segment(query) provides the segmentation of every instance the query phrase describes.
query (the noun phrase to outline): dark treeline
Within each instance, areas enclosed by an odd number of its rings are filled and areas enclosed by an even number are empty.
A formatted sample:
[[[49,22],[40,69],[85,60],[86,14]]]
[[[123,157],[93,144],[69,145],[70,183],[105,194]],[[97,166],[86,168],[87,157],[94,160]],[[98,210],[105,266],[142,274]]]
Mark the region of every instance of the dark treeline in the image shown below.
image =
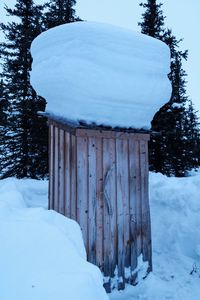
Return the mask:
[[[158,135],[153,135],[150,144],[150,169],[157,172],[160,172],[169,176],[173,175],[179,177],[186,176],[189,170],[199,167],[200,163],[200,136],[199,125],[197,115],[193,107],[192,102],[187,95],[186,90],[186,77],[187,75],[182,66],[183,61],[188,59],[188,51],[182,51],[180,48],[181,41],[176,38],[171,29],[165,27],[165,17],[162,10],[162,3],[159,3],[155,0],[149,0],[140,4],[144,8],[144,12],[142,15],[142,20],[139,24],[141,27],[143,33],[163,41],[169,46],[171,54],[171,71],[169,76],[172,86],[172,94],[171,98],[155,115],[152,121],[152,131],[158,132]]]
[[[30,52],[30,47],[32,42],[41,32],[58,25],[80,20],[76,17],[74,7],[77,1],[73,0],[51,0],[42,5],[36,5],[33,0],[17,0],[14,9],[5,7],[8,16],[17,17],[16,21],[12,21],[6,24],[1,23],[0,27],[5,36],[5,42],[1,43],[0,48],[0,56],[2,64],[0,91],[0,127],[1,131],[0,138],[0,171],[1,179],[10,176],[15,176],[19,178],[27,177],[36,178],[44,178],[48,173],[48,135],[47,122],[46,118],[37,113],[39,111],[44,112],[46,103],[44,99],[38,96],[30,84],[30,75],[32,59]]]
[[[42,97],[38,96],[30,84],[30,75],[32,59],[30,52],[30,47],[34,38],[44,31],[55,26],[80,20],[76,15],[75,8],[76,0],[50,0],[42,5],[36,5],[33,0],[17,0],[14,9],[5,7],[8,16],[14,16],[16,21],[12,21],[6,24],[0,23],[0,27],[5,36],[5,42],[0,44],[0,56],[2,67],[0,83],[0,178],[15,176],[19,178],[28,177],[40,179],[48,175],[48,138],[47,119],[37,111],[44,112],[46,103]],[[165,18],[162,11],[162,5],[154,0],[150,0],[140,5],[145,9],[140,24],[143,33],[162,40],[171,48],[171,72],[169,76],[173,87],[172,97],[169,102],[158,111],[152,121],[152,130],[160,133],[153,136],[150,145],[150,166],[151,170],[169,175],[185,176],[190,169],[198,167],[200,163],[200,140],[198,120],[191,101],[186,94],[186,74],[182,67],[182,61],[187,59],[188,51],[180,51],[181,40],[177,40],[170,29],[165,28],[164,22]]]

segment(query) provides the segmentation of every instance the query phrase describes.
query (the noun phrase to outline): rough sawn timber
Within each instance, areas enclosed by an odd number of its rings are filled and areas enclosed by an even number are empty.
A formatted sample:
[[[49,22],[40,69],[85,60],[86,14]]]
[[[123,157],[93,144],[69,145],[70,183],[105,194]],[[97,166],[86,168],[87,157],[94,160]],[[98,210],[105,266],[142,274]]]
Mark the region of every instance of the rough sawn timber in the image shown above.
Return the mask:
[[[152,268],[150,213],[148,191],[148,147],[149,133],[136,132],[83,128],[72,128],[66,124],[49,119],[49,150],[50,154],[49,163],[50,178],[49,183],[49,209],[53,209],[66,216],[77,221],[80,225],[89,261],[97,265],[104,274],[105,281],[104,286],[109,293],[114,286],[122,290],[127,282],[134,285],[137,281],[137,268],[138,258],[141,254],[144,262],[148,262],[148,273]]]

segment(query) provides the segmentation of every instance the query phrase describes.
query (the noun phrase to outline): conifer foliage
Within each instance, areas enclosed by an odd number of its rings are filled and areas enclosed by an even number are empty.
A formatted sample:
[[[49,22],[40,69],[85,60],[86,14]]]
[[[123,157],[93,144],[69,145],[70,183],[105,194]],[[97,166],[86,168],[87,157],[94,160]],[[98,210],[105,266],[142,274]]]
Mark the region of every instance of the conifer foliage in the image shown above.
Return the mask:
[[[1,56],[3,60],[3,70],[2,75],[4,79],[5,85],[6,98],[8,102],[9,111],[7,111],[7,133],[4,142],[4,148],[6,152],[6,159],[2,161],[0,165],[1,169],[0,171],[1,177],[16,176],[20,178],[25,177],[39,178],[44,176],[47,172],[47,132],[46,119],[37,114],[38,111],[44,111],[45,107],[45,100],[38,96],[30,84],[30,74],[32,58],[30,52],[31,43],[36,36],[42,32],[42,15],[41,13],[42,7],[34,4],[32,0],[17,0],[14,9],[6,7],[7,15],[17,17],[15,22],[13,21],[5,25],[1,23],[0,26],[5,35],[6,40],[1,45]]]
[[[74,7],[76,4],[76,0],[51,0],[45,4],[46,12],[44,15],[44,22],[47,30],[53,27],[67,23],[74,22],[80,19],[75,16],[75,11]]]
[[[200,165],[198,152],[199,146],[199,126],[196,114],[193,108],[193,106],[186,93],[186,77],[187,75],[182,66],[182,61],[187,60],[188,52],[180,50],[180,44],[181,40],[177,40],[170,29],[164,28],[164,21],[165,17],[163,16],[162,3],[159,3],[155,0],[149,0],[145,3],[139,4],[146,10],[142,15],[142,22],[139,23],[143,33],[163,41],[169,46],[171,54],[171,71],[169,76],[172,86],[172,96],[168,103],[163,106],[155,115],[152,121],[152,130],[158,132],[159,134],[152,137],[150,145],[150,169],[168,175],[174,175],[178,177],[185,176],[187,171]]]
[[[19,178],[27,177],[36,178],[44,178],[48,173],[48,134],[47,119],[37,112],[45,110],[46,101],[41,97],[37,95],[30,83],[30,75],[32,59],[30,49],[32,41],[42,32],[55,26],[79,20],[75,15],[74,5],[76,4],[76,0],[50,0],[43,5],[36,5],[33,0],[17,0],[14,9],[5,7],[8,16],[17,18],[7,24],[0,23],[0,28],[3,32],[5,37],[5,42],[0,44],[0,56],[3,69],[1,76],[3,79],[0,86],[0,125],[1,129],[0,142],[0,178],[4,178],[10,176],[15,176]]]
[[[145,11],[142,15],[142,22],[139,22],[138,25],[141,26],[141,32],[148,35],[159,39],[164,31],[164,18],[163,13],[161,9],[162,5],[162,3],[157,4],[156,1],[157,0],[148,0],[147,3],[140,3],[140,6],[144,8],[146,10]]]

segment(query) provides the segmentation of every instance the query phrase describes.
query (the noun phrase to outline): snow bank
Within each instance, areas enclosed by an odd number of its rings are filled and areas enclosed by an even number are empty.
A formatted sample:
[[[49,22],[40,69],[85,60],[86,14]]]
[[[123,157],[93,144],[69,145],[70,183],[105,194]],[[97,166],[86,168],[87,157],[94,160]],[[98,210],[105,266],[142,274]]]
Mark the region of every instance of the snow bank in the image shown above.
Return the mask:
[[[102,287],[102,279],[98,269],[85,261],[85,252],[79,227],[76,223],[52,211],[48,211],[39,207],[35,207],[34,198],[40,206],[46,207],[47,199],[47,182],[42,182],[30,180],[17,180],[12,178],[0,181],[0,300],[74,300],[78,299],[85,300],[102,300],[107,299]],[[153,272],[145,280],[141,280],[136,287],[127,286],[126,290],[121,292],[115,291],[109,296],[111,300],[199,300],[200,296],[200,198],[199,190],[200,182],[200,174],[186,178],[168,178],[160,174],[150,173],[150,197],[153,246]],[[35,208],[27,208],[28,204]]]
[[[33,205],[34,198],[39,203],[46,205],[47,201],[47,187],[46,182],[42,182],[30,180],[17,180],[11,178],[0,182],[0,291],[0,299],[3,300],[67,300],[101,300],[108,299],[102,286],[102,276],[98,268],[87,262],[85,250],[80,229],[77,223],[62,216],[53,211],[48,211],[43,208],[38,207],[32,208],[27,208],[28,205]],[[44,204],[44,193],[46,199]]]
[[[160,174],[150,173],[150,199],[152,227],[153,257],[153,272],[146,279],[141,281],[135,288],[130,286],[123,292],[114,292],[109,299],[114,300],[140,299],[143,300],[200,300],[200,205],[200,195],[199,191],[200,183],[200,175],[183,178],[168,178]]]
[[[84,121],[89,124],[94,122],[98,125],[141,128],[150,128],[150,123],[156,111],[170,99],[171,87],[167,75],[170,71],[170,55],[168,47],[162,42],[147,36],[128,30],[105,24],[89,22],[77,22],[53,28],[42,34],[34,40],[31,50],[33,57],[33,61],[31,77],[31,82],[36,91],[47,100],[47,112],[54,115],[77,122]]]

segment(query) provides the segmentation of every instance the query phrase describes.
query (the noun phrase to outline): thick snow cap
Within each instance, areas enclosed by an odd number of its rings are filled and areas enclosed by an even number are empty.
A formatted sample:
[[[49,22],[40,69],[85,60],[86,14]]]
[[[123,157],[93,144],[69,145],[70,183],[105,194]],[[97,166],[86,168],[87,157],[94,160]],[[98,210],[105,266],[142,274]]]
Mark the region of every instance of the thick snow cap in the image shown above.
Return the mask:
[[[31,49],[33,60],[31,82],[37,93],[47,99],[47,112],[62,119],[67,119],[74,122],[83,121],[89,124],[93,123],[106,126],[145,129],[150,128],[150,123],[157,110],[170,99],[171,91],[171,86],[167,75],[170,71],[170,50],[163,42],[142,34],[129,30],[106,24],[90,22],[76,22],[53,28],[43,33],[34,40]]]

